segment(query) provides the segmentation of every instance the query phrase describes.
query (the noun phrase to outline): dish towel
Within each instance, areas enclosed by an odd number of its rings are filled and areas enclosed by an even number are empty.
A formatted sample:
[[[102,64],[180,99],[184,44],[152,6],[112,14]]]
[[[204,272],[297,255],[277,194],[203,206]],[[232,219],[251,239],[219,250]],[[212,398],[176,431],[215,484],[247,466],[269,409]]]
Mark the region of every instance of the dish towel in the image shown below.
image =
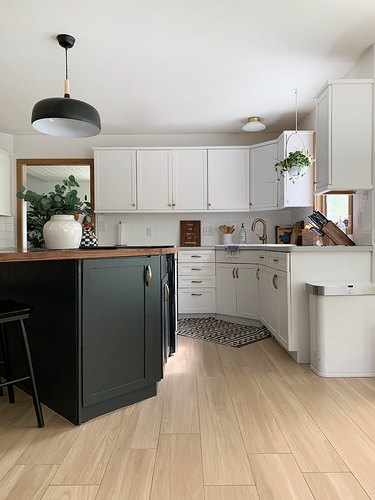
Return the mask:
[[[227,258],[237,258],[239,257],[240,247],[239,245],[228,245],[225,247],[226,257]]]

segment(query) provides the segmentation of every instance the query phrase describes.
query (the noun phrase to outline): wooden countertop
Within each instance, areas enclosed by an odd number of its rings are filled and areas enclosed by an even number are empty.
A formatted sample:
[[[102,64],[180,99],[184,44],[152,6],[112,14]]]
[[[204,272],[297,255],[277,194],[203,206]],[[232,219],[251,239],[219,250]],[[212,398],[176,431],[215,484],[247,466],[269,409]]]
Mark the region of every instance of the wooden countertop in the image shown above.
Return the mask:
[[[0,249],[0,262],[18,262],[35,261],[58,260],[77,260],[99,258],[128,257],[135,256],[164,255],[178,252],[180,247],[164,247],[146,248],[138,247],[140,248],[102,249],[90,249],[52,250],[45,249],[39,250],[5,249]]]

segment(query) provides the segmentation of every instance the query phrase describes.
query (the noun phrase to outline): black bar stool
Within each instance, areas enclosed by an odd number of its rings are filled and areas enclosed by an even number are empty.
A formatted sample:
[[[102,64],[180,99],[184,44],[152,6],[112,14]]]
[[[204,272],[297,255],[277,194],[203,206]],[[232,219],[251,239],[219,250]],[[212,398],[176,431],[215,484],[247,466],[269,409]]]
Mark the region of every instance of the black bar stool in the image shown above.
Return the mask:
[[[32,309],[28,305],[9,300],[2,300],[0,303],[0,349],[3,359],[0,363],[4,365],[4,375],[6,382],[0,382],[0,395],[4,394],[2,388],[7,386],[9,403],[15,403],[14,388],[14,384],[31,379],[32,395],[38,426],[39,427],[44,427],[44,421],[40,402],[38,396],[35,380],[29,344],[28,338],[24,323],[24,319],[29,318]],[[25,350],[28,372],[28,376],[16,379],[13,379],[11,375],[11,364],[8,340],[8,333],[4,324],[19,321],[21,329]]]

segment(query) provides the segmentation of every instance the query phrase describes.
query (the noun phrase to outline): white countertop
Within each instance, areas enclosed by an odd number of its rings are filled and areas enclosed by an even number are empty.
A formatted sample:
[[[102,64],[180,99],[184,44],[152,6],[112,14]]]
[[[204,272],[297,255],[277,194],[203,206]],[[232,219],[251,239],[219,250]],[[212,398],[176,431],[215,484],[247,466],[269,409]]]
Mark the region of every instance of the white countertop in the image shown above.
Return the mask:
[[[298,246],[290,244],[248,244],[244,245],[238,245],[241,251],[248,250],[280,251],[283,252],[351,252],[370,252],[374,249],[371,245],[363,246],[325,246],[321,247],[317,246]],[[182,250],[223,250],[229,245],[217,245],[213,246],[189,247],[181,247]]]

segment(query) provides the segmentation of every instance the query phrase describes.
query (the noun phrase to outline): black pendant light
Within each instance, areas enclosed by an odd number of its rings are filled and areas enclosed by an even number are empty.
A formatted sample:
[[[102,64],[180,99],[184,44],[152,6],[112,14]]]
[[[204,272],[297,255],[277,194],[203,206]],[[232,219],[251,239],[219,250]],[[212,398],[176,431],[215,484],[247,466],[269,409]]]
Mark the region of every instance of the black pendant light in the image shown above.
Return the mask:
[[[74,46],[75,40],[73,36],[65,34],[59,34],[57,38],[59,45],[65,49],[65,70],[64,97],[57,97],[44,99],[36,103],[33,109],[31,121],[33,127],[40,132],[53,136],[68,137],[87,137],[94,136],[100,133],[101,127],[100,116],[96,109],[92,106],[82,101],[70,98],[70,83],[68,77],[68,71],[67,50]]]

